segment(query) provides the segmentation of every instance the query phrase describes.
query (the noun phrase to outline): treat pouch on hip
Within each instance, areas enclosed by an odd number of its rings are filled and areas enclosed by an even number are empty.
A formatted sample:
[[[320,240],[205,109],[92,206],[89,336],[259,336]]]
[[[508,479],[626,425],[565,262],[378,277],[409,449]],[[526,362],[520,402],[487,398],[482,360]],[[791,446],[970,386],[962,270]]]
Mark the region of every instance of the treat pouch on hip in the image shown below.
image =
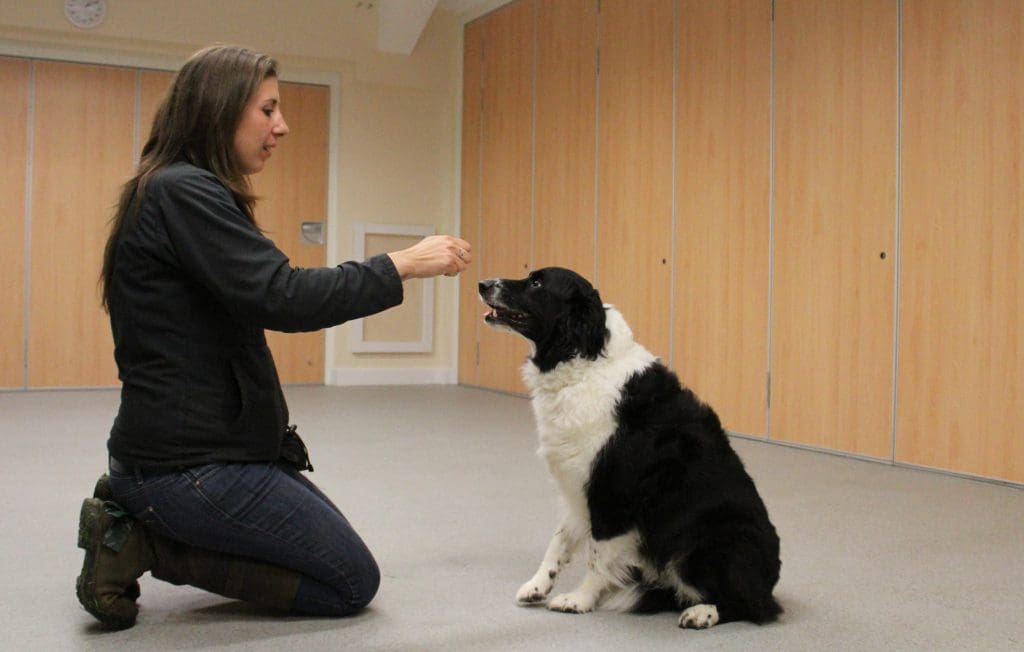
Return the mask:
[[[289,425],[286,429],[282,441],[280,455],[281,459],[298,470],[303,471],[307,470],[312,472],[314,469],[310,462],[308,450],[305,444],[297,432],[297,427],[294,425]]]

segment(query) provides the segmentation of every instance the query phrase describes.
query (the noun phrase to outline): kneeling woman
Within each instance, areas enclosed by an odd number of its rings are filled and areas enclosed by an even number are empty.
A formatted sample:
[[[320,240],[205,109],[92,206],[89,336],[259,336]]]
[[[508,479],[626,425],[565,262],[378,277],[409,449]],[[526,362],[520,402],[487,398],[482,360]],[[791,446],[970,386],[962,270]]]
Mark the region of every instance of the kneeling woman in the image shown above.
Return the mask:
[[[107,627],[121,629],[135,624],[141,573],[304,615],[343,616],[365,608],[378,589],[380,575],[375,559],[339,509],[300,472],[308,467],[304,446],[287,424],[289,414],[263,329],[293,332],[323,329],[401,304],[404,279],[459,274],[471,260],[470,245],[457,237],[431,236],[404,250],[330,268],[296,270],[256,225],[248,176],[260,172],[288,129],[281,110],[275,61],[245,48],[217,46],[199,51],[184,64],[159,108],[135,175],[123,188],[106,246],[102,276],[104,306],[109,311],[122,390],[120,408],[109,437],[110,473],[102,477],[80,511],[79,542],[86,555],[76,592],[83,606]]]

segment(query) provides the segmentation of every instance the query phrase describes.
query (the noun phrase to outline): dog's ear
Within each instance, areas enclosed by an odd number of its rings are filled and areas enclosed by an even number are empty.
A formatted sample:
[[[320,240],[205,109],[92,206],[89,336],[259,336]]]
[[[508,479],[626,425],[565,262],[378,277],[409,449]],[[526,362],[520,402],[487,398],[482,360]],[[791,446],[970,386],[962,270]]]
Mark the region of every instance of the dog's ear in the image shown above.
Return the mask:
[[[601,355],[604,349],[608,335],[606,327],[604,306],[597,290],[589,287],[579,289],[571,298],[568,303],[568,314],[565,321],[566,329],[564,336],[571,342],[580,355],[588,359],[595,359]]]
[[[599,293],[584,281],[575,283],[559,292],[563,297],[558,303],[558,312],[545,319],[545,323],[550,326],[535,342],[537,351],[531,359],[542,372],[549,371],[559,364],[578,356],[593,360],[602,355],[609,334],[606,327],[606,314]]]

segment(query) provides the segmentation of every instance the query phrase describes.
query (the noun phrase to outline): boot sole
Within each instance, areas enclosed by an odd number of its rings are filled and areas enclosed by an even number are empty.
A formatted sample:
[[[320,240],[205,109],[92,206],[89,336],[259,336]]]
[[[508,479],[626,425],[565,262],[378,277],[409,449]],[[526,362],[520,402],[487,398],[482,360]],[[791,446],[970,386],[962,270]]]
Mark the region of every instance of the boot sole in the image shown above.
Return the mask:
[[[78,539],[78,547],[86,551],[82,571],[76,581],[76,594],[83,607],[106,628],[114,630],[121,630],[133,627],[136,619],[108,614],[101,611],[95,597],[95,579],[92,575],[96,553],[102,537],[96,531],[96,524],[100,517],[103,502],[92,498],[88,498],[83,501],[80,513]]]

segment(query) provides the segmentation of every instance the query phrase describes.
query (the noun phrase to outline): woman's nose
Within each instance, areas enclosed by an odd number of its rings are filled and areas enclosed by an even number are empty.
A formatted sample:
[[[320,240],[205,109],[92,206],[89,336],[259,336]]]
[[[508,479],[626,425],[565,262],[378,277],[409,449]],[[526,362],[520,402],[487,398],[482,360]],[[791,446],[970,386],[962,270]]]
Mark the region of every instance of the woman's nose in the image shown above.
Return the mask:
[[[289,134],[289,128],[282,115],[274,127],[274,132],[276,136],[280,137]]]

